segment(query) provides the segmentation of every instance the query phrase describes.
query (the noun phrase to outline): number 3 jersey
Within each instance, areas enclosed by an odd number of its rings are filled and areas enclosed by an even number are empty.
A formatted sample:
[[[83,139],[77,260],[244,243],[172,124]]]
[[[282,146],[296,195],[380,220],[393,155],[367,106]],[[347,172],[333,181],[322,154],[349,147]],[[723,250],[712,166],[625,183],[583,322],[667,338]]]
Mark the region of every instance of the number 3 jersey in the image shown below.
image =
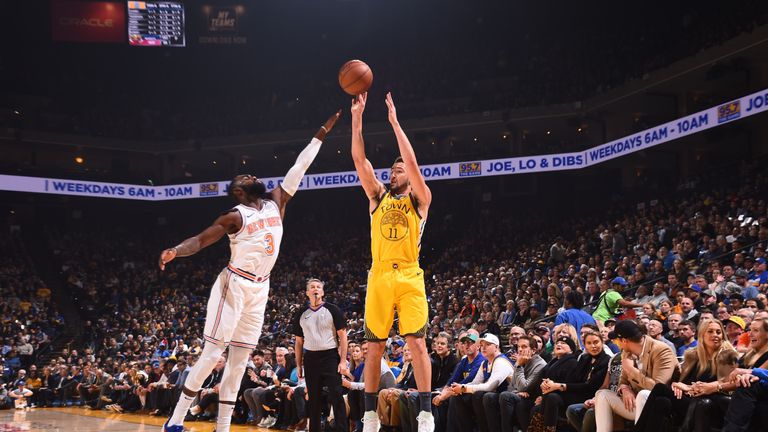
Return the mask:
[[[242,228],[236,234],[229,234],[231,252],[230,267],[234,267],[257,277],[265,277],[269,275],[278,257],[283,231],[282,221],[278,205],[272,200],[263,200],[261,210],[243,205],[237,205],[234,209],[240,213],[243,221]]]
[[[392,195],[390,191],[386,191],[377,208],[371,213],[371,249],[373,265],[384,262],[409,263],[418,263],[422,235],[426,221],[419,214],[412,195]]]

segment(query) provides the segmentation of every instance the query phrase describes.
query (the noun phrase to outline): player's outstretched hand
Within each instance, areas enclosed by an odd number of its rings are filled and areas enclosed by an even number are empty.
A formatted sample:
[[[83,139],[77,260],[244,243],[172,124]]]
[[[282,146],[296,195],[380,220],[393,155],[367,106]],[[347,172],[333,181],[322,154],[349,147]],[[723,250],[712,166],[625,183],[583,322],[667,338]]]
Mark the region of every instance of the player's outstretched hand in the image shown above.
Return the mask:
[[[170,248],[162,251],[159,260],[159,266],[160,270],[164,270],[167,263],[171,261],[176,257],[177,253],[176,248]]]
[[[340,110],[327,119],[323,126],[325,129],[326,134],[330,132],[336,123],[340,116],[342,111]]]
[[[353,117],[358,116],[362,116],[363,111],[364,111],[367,99],[367,92],[365,92],[352,99],[351,109],[351,113]]]
[[[391,124],[395,124],[398,123],[396,110],[391,93],[392,92],[387,92],[385,100],[386,105],[388,109],[388,119]]]

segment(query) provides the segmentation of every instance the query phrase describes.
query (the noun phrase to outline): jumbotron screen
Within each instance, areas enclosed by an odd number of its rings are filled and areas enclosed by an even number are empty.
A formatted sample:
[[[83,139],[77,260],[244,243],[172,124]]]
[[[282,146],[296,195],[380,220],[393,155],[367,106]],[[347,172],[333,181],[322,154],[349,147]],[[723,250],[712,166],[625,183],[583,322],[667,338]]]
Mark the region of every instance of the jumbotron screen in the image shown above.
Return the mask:
[[[185,46],[184,22],[185,24],[184,5],[178,2],[162,1],[128,1],[128,30],[129,44],[133,46],[164,46],[181,47]]]

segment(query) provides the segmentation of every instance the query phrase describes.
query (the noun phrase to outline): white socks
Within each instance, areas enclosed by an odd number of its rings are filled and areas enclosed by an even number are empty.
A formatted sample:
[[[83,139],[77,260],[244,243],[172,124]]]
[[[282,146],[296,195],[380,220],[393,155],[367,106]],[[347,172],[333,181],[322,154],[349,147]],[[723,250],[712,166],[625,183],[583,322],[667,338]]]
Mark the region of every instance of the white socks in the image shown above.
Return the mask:
[[[182,390],[182,392],[174,410],[173,414],[168,422],[168,426],[175,425],[182,425],[185,417],[188,411],[190,406],[195,398],[195,396],[187,396]]]
[[[226,404],[218,403],[218,412],[216,424],[216,432],[230,432],[230,425],[233,411],[235,407],[233,404]]]

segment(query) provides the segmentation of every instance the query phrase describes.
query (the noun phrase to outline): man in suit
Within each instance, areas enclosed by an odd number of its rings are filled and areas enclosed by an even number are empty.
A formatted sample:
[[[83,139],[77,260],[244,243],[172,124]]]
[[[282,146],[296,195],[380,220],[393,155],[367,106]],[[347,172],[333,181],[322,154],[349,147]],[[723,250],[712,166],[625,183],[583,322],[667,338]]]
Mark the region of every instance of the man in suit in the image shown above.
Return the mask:
[[[607,336],[612,340],[618,339],[623,349],[622,356],[622,368],[617,393],[607,389],[597,391],[595,398],[595,415],[597,427],[597,432],[608,432],[613,430],[613,418],[615,414],[625,419],[635,421],[639,418],[648,395],[655,385],[659,383],[668,384],[679,375],[679,366],[675,354],[669,346],[644,334],[636,323],[630,320],[617,321],[614,331]]]

